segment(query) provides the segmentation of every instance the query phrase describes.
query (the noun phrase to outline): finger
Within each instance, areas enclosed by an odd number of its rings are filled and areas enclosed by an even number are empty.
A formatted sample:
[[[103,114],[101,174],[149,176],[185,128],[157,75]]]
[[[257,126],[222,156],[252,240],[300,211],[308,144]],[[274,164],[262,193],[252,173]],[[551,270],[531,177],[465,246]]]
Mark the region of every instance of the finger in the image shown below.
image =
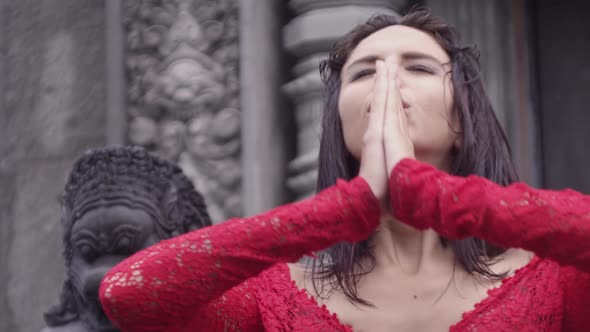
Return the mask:
[[[398,80],[397,80],[399,68],[393,61],[390,61],[387,66],[388,72],[388,80],[387,105],[386,109],[391,113],[398,114],[403,112],[403,107],[401,98],[399,90]]]
[[[401,135],[407,135],[407,115],[403,107],[403,103],[399,87],[399,67],[396,67],[390,71],[392,77],[390,82],[391,87],[388,96],[392,96],[391,98],[395,104],[391,106],[394,111],[395,115],[391,117],[391,121],[395,122],[396,128]]]
[[[408,121],[406,112],[404,111],[402,106],[402,110],[398,112],[398,124],[400,132],[404,137],[408,137],[409,133],[408,132]]]
[[[388,66],[388,76],[389,82],[387,96],[388,105],[387,108],[388,111],[385,116],[385,121],[390,130],[394,130],[398,132],[392,134],[407,134],[407,120],[406,113],[404,110],[403,103],[399,87],[399,67],[393,63]]]
[[[387,95],[387,73],[383,61],[377,61],[375,79],[371,101],[367,128],[363,138],[363,143],[360,170],[359,174],[368,182],[376,197],[383,199],[387,191],[387,183],[386,168],[383,141],[383,125]]]
[[[400,126],[399,122],[400,118],[399,114],[404,112],[402,103],[396,78],[397,76],[398,68],[393,61],[388,60],[386,64],[387,70],[388,89],[387,94],[387,99],[386,112],[384,116],[384,136],[390,138],[397,135],[399,132]]]
[[[361,157],[361,167],[369,165],[376,165],[380,163],[384,163],[383,132],[383,124],[387,94],[387,72],[383,61],[377,61],[376,64],[375,84],[373,90],[373,94],[371,102],[368,123],[366,131],[363,137],[363,145]]]
[[[413,147],[408,134],[406,112],[403,107],[403,104],[399,87],[399,68],[392,62],[386,64],[388,69],[388,83],[387,102],[383,133],[386,165],[387,171],[390,175],[392,169],[402,158],[412,156]]]
[[[404,137],[409,139],[408,124],[407,114],[403,107],[400,90],[399,89],[399,75],[395,75],[395,89],[400,101],[400,107],[398,112],[397,113],[397,124],[401,135],[405,136]],[[411,99],[409,103],[414,104]]]
[[[376,164],[383,163],[385,167],[385,160],[383,142],[383,131],[386,100],[387,98],[387,71],[383,61],[376,61],[376,68],[375,83],[370,109],[367,129],[363,137],[363,145],[361,159],[361,167],[363,163]]]
[[[384,62],[379,59],[376,63],[376,68],[375,83],[372,101],[370,106],[369,121],[367,131],[370,136],[371,133],[381,137],[383,130],[383,125],[387,95],[387,71]]]

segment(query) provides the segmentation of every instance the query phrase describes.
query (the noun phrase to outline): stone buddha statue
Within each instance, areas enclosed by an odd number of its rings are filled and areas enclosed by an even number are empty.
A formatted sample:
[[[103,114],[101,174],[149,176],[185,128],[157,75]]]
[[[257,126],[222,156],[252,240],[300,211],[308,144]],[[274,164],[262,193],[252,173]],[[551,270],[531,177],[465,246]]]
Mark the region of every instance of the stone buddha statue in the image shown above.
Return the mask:
[[[44,316],[48,326],[41,332],[72,331],[118,331],[105,315],[98,300],[98,288],[105,273],[116,264],[134,253],[158,242],[211,224],[203,198],[195,189],[191,182],[175,164],[147,153],[145,149],[137,147],[108,147],[89,151],[76,161],[68,177],[64,193],[62,223],[64,230],[63,246],[67,275],[61,293],[59,304],[51,308]]]

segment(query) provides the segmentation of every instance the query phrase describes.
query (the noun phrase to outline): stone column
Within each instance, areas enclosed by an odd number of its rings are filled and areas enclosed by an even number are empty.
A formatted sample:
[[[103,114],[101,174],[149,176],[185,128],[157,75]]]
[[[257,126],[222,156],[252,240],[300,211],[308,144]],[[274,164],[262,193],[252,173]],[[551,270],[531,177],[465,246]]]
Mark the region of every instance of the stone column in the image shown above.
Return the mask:
[[[62,232],[59,197],[64,187],[65,177],[74,161],[82,151],[90,147],[103,145],[105,141],[106,106],[105,77],[105,2],[90,0],[2,1],[0,25],[2,36],[1,60],[3,64],[0,121],[0,184],[2,191],[0,202],[0,331],[23,332],[38,331],[44,326],[43,313],[58,300],[64,273],[64,263],[62,257]]]
[[[125,44],[122,14],[121,0],[109,0],[105,2],[106,22],[105,30],[106,70],[106,84],[107,104],[106,143],[110,145],[126,143],[127,121],[126,109],[125,78],[125,65],[124,60]]]
[[[284,81],[283,68],[283,51],[281,45],[281,25],[284,8],[283,1],[269,0],[240,0],[240,99],[242,111],[242,155],[243,179],[242,196],[245,215],[252,215],[272,208],[286,201],[285,179],[287,159],[288,111],[279,88]]]
[[[407,2],[404,0],[356,0],[291,0],[289,4],[296,15],[284,28],[284,48],[295,57],[297,62],[292,71],[295,78],[283,87],[283,91],[293,101],[297,130],[297,157],[290,162],[288,167],[289,177],[287,183],[289,189],[295,193],[297,199],[302,199],[311,195],[315,192],[317,176],[317,160],[319,145],[321,114],[323,108],[322,91],[323,87],[318,70],[320,61],[326,58],[336,40],[357,25],[377,13],[395,14]]]

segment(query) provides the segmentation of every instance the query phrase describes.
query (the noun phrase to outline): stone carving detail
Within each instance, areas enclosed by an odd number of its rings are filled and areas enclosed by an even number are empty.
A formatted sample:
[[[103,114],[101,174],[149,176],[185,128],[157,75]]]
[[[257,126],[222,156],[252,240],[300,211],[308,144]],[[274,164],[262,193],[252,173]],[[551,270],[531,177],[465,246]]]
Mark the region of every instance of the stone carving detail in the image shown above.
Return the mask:
[[[115,332],[119,331],[108,319],[101,307],[98,296],[100,283],[106,272],[123,259],[160,241],[211,225],[203,198],[190,181],[174,163],[152,155],[141,147],[111,147],[88,151],[76,161],[68,177],[63,196],[62,225],[64,229],[63,250],[67,274],[61,293],[59,304],[51,308],[45,315],[47,326],[41,332]]]
[[[143,146],[170,160],[179,163],[205,197],[212,218],[216,223],[229,217],[241,215],[240,119],[239,104],[238,13],[237,0],[127,0],[123,2],[124,21],[127,37],[127,62],[129,126],[129,142]]]
[[[319,144],[321,117],[323,106],[322,92],[323,86],[318,70],[320,61],[328,55],[321,53],[300,62],[294,69],[295,79],[283,86],[282,90],[294,103],[295,120],[298,129],[297,142],[297,157],[289,162],[288,169],[289,178],[286,183],[288,188],[295,194],[297,200],[303,199],[312,196],[316,190]]]

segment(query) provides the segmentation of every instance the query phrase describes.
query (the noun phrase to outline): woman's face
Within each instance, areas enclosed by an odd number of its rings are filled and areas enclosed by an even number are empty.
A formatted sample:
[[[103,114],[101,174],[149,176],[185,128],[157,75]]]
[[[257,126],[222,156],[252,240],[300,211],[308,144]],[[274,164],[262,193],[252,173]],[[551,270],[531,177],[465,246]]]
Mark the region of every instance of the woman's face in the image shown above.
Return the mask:
[[[459,122],[452,108],[452,91],[450,59],[433,37],[426,33],[410,27],[396,25],[379,30],[366,38],[354,49],[341,72],[341,86],[339,102],[339,110],[342,123],[345,144],[355,158],[361,159],[362,138],[367,127],[369,107],[373,96],[374,87],[375,61],[388,59],[398,65],[398,79],[400,93],[408,121],[408,129],[410,137],[414,144],[417,159],[427,162],[441,169],[448,169],[451,161],[450,154],[453,145],[459,144]]]

